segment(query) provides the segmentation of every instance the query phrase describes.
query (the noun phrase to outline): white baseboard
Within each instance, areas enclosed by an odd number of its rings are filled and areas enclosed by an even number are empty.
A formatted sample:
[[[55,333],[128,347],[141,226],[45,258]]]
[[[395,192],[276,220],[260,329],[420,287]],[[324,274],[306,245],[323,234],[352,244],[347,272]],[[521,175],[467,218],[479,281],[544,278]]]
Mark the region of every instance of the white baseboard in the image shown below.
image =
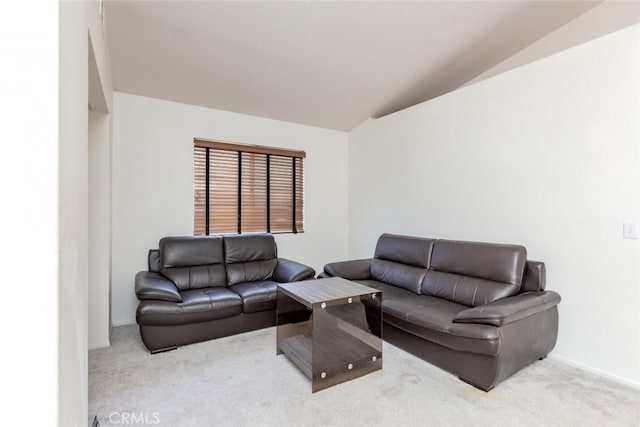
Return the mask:
[[[136,324],[136,323],[135,319],[128,319],[124,320],[118,321],[113,321],[112,324],[113,327],[123,326],[127,325]]]
[[[108,341],[101,341],[103,342],[94,343],[90,343],[92,344],[88,345],[88,351],[97,349],[110,347],[110,342]]]
[[[594,374],[611,380],[624,385],[635,389],[640,391],[640,383],[601,370],[575,361],[570,359],[565,358],[554,354],[549,354],[548,358],[585,371]]]

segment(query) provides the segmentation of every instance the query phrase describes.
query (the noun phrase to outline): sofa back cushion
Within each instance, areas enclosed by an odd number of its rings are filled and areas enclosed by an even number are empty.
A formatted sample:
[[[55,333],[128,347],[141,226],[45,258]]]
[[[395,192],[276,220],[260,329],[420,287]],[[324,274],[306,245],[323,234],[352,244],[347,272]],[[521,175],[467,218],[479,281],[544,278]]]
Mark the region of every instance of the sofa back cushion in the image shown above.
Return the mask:
[[[227,280],[224,265],[223,242],[221,236],[186,236],[184,237],[166,237],[160,240],[159,248],[160,256],[161,274],[173,282],[179,290],[195,289],[208,287],[227,286]]]
[[[519,293],[522,283],[526,259],[526,250],[523,246],[474,242],[438,240],[434,247],[429,271],[424,278],[421,290],[422,294],[438,297],[469,306],[483,305],[493,301]]]
[[[277,264],[277,250],[274,237],[270,234],[246,234],[244,235],[228,235],[223,237],[224,243],[226,271],[229,286],[239,283],[271,279],[274,270]]]
[[[371,277],[376,280],[400,287],[411,291],[417,294],[421,291],[421,285],[429,267],[435,240],[433,239],[387,234],[383,234],[379,238],[371,265]]]

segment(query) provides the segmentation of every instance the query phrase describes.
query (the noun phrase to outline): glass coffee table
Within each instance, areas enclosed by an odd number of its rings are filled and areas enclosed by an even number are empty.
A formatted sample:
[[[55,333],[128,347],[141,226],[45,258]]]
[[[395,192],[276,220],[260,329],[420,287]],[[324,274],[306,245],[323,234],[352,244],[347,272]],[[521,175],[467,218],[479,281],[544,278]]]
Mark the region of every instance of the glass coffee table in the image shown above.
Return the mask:
[[[330,278],[282,284],[278,284],[277,299],[277,354],[284,354],[303,372],[312,380],[312,393],[352,379],[382,368],[381,311],[382,294],[379,290],[340,278]]]

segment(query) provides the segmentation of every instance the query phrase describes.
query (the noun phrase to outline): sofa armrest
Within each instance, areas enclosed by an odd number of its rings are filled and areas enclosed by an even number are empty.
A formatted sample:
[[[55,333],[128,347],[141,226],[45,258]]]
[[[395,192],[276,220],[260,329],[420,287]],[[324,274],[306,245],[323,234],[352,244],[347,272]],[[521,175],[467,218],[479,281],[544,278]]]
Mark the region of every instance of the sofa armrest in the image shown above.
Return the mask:
[[[338,262],[330,263],[324,266],[324,272],[333,277],[341,277],[350,280],[365,280],[370,279],[371,258],[367,259],[362,259]]]
[[[272,278],[273,280],[281,283],[285,283],[305,280],[307,279],[314,278],[315,274],[315,270],[308,266],[297,262],[282,258],[278,258],[278,261],[273,273]]]
[[[522,319],[544,311],[557,305],[561,300],[560,295],[552,291],[546,291],[542,292],[529,292],[501,299],[488,304],[467,309],[462,311],[455,316],[453,320],[454,323],[472,323],[492,325],[499,327]]]
[[[135,289],[136,295],[139,300],[158,300],[172,302],[182,302],[183,300],[181,295],[173,282],[157,274],[159,273],[142,271],[138,273],[135,278]]]

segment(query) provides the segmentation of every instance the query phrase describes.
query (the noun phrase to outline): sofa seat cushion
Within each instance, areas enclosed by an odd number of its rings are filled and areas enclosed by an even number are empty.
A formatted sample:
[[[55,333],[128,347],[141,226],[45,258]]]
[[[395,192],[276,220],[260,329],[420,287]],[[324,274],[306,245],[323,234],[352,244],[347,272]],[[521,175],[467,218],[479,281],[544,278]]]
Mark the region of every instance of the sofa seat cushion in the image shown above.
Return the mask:
[[[455,350],[494,356],[500,352],[500,334],[497,327],[489,325],[453,323],[454,316],[469,307],[460,304],[439,298],[428,296],[416,296],[409,298],[386,297],[383,290],[382,304],[383,321],[405,331],[427,340]]]
[[[244,313],[250,313],[267,310],[274,309],[276,308],[277,296],[277,283],[269,280],[264,280],[262,281],[258,281],[241,283],[231,286],[231,290],[239,295],[242,299]]]
[[[176,325],[202,322],[219,319],[241,314],[242,310],[242,299],[238,294],[226,288],[212,287],[184,291],[180,292],[184,301],[180,303],[150,300],[141,301],[138,307],[136,316],[138,324],[153,325]]]

